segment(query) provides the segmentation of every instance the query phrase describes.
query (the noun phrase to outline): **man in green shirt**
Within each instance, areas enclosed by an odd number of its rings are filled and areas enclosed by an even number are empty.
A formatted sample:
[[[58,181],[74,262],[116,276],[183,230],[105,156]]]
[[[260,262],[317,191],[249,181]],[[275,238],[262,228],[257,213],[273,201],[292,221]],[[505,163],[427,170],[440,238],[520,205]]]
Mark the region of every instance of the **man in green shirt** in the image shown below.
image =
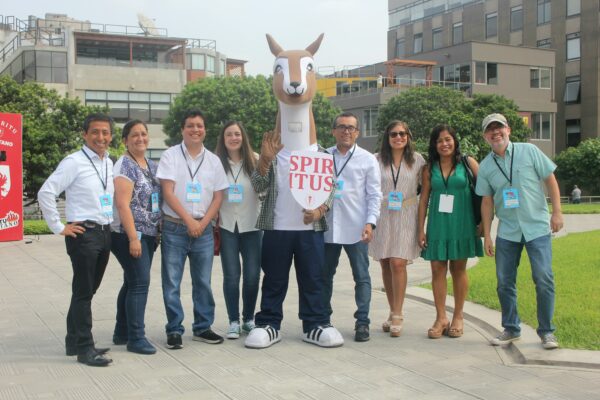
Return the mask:
[[[491,146],[492,152],[481,162],[477,181],[476,192],[483,197],[481,209],[484,235],[484,250],[489,257],[495,255],[490,233],[494,209],[499,220],[496,242],[495,261],[496,261],[497,291],[502,311],[502,325],[505,331],[491,341],[492,345],[504,345],[520,338],[520,322],[517,309],[516,277],[522,251],[526,247],[532,270],[532,274],[536,287],[538,328],[537,332],[545,349],[553,349],[558,347],[558,342],[554,334],[555,327],[552,323],[554,309],[555,293],[552,266],[551,232],[558,232],[563,226],[563,219],[561,211],[559,187],[553,172],[557,166],[534,145],[529,143],[512,143],[509,139],[511,130],[505,117],[501,114],[492,114],[483,119],[482,126],[486,142]],[[549,221],[547,204],[542,184],[543,180],[554,208]]]

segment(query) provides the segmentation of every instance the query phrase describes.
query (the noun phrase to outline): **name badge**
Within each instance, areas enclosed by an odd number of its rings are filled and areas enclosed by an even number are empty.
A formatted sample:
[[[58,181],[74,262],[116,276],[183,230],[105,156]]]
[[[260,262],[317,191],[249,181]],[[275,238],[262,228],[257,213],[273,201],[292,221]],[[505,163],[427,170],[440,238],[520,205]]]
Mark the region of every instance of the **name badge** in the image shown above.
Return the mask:
[[[151,209],[152,213],[158,213],[159,211],[159,194],[156,192],[155,192],[151,194]]]
[[[187,183],[186,186],[186,201],[196,203],[201,201],[201,197],[202,189],[201,184],[197,182],[193,182],[195,183]]]
[[[401,210],[403,200],[403,196],[402,192],[395,192],[393,191],[388,193],[388,210],[397,211]]]
[[[337,199],[341,199],[343,195],[344,183],[344,181],[340,179],[339,178],[336,182],[334,198]]]
[[[112,196],[109,194],[99,195],[99,197],[102,213],[107,217],[112,217],[113,215],[113,205]]]
[[[454,195],[441,194],[440,196],[439,207],[438,211],[442,213],[452,213],[453,211],[453,205]]]
[[[516,188],[509,188],[503,190],[503,202],[504,208],[519,208],[520,205],[519,200],[519,196],[518,189]]]
[[[229,186],[228,195],[228,202],[231,203],[241,203],[243,200],[243,189],[242,185],[238,184],[232,184]]]
[[[136,231],[136,235],[138,240],[141,240],[142,236],[142,232],[140,231]]]

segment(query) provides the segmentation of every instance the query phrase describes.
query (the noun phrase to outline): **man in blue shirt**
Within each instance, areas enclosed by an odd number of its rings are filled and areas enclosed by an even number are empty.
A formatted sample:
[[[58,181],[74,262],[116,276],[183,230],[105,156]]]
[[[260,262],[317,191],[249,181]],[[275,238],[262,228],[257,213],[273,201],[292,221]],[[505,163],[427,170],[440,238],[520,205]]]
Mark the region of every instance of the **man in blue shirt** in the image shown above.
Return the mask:
[[[552,267],[551,232],[558,232],[563,226],[559,187],[553,172],[557,166],[533,144],[525,143],[512,143],[509,139],[511,130],[505,117],[501,114],[491,114],[484,118],[482,125],[485,140],[492,147],[492,152],[481,162],[477,181],[476,192],[483,197],[481,209],[484,235],[484,248],[488,256],[494,256],[494,250],[490,234],[494,208],[499,221],[495,254],[497,282],[497,291],[502,311],[502,324],[504,331],[491,341],[492,345],[505,345],[520,338],[520,322],[517,309],[516,277],[522,251],[525,246],[531,265],[533,279],[536,285],[538,326],[537,332],[545,349],[553,349],[558,347],[558,342],[553,333],[555,329],[552,320],[554,309],[555,293]],[[542,185],[543,180],[553,207],[552,214],[549,221],[547,204]]]

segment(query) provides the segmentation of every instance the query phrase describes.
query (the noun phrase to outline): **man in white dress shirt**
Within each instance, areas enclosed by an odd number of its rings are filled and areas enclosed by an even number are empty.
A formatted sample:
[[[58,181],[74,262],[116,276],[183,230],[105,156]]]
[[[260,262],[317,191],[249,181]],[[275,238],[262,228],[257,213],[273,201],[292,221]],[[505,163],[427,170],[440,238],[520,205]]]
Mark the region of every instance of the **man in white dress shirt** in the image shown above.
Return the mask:
[[[92,332],[92,319],[91,304],[92,298],[101,283],[110,256],[110,225],[112,221],[114,188],[113,181],[113,162],[109,159],[107,150],[112,140],[113,122],[109,116],[102,114],[91,114],[85,119],[83,137],[85,144],[82,149],[64,158],[59,165],[42,186],[38,194],[38,201],[48,226],[54,233],[65,236],[67,252],[71,259],[73,272],[72,295],[67,317],[66,354],[70,356],[77,355],[77,361],[92,366],[106,366],[113,361],[104,355],[110,349],[106,348],[95,348]],[[66,195],[65,211],[67,223],[62,224],[55,200],[64,191]]]
[[[375,156],[357,145],[356,140],[359,135],[358,119],[353,113],[343,113],[336,117],[333,126],[332,133],[336,140],[336,145],[327,150],[333,155],[336,184],[336,190],[332,207],[327,216],[327,223],[330,228],[325,234],[325,265],[324,272],[326,304],[330,314],[332,313],[331,302],[333,287],[333,279],[343,247],[349,259],[355,284],[355,300],[357,305],[355,330],[355,341],[364,342],[369,340],[369,311],[371,295],[371,281],[369,273],[368,244],[371,240],[380,212],[380,205],[382,200],[380,170]]]

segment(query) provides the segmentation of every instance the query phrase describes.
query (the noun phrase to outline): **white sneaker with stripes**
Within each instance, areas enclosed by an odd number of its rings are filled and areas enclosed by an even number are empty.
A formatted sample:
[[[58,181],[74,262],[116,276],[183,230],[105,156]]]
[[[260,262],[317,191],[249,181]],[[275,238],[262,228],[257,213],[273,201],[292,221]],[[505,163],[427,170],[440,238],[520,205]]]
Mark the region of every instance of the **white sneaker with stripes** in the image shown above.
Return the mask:
[[[303,334],[303,341],[317,345],[321,347],[331,348],[334,347],[339,347],[344,344],[344,340],[340,332],[335,328],[331,325],[322,325],[324,326],[319,326],[306,333]]]
[[[245,346],[249,348],[260,349],[269,347],[274,344],[281,340],[281,336],[280,331],[268,325],[264,326],[257,326],[250,331],[245,341]]]

